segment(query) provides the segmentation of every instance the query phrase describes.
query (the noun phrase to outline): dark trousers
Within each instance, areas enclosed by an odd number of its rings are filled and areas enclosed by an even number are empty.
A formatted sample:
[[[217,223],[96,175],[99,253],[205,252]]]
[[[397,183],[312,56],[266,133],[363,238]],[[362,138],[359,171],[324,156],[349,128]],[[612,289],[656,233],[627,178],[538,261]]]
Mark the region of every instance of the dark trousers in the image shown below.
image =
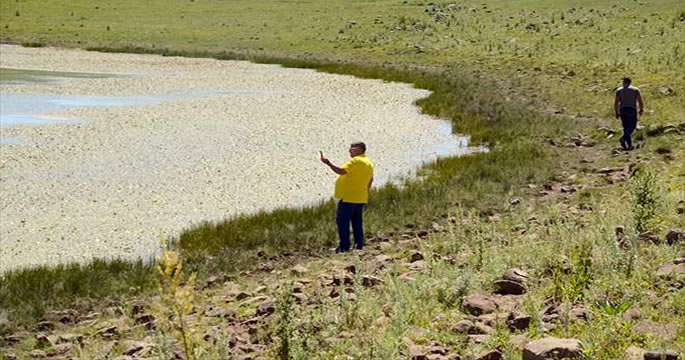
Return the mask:
[[[351,203],[347,203],[342,200],[338,202],[336,216],[336,223],[338,228],[338,232],[340,240],[339,251],[350,251],[350,224],[351,224],[354,236],[355,244],[355,249],[362,249],[364,245],[363,212],[364,204]]]
[[[632,134],[636,128],[638,119],[636,109],[631,108],[627,107],[622,107],[619,114],[622,122],[623,130],[623,135],[620,140],[621,145],[624,150],[632,149]]]

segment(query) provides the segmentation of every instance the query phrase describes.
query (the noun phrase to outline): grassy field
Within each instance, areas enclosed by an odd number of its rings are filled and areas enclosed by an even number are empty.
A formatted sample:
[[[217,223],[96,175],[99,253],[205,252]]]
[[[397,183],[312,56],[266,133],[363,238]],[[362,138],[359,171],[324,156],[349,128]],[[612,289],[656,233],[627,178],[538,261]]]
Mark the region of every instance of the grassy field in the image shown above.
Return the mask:
[[[629,344],[682,350],[682,329],[674,339],[656,336],[636,337],[622,320],[623,304],[639,306],[646,318],[663,323],[683,323],[682,290],[674,291],[653,282],[652,268],[679,256],[682,245],[642,247],[631,252],[620,251],[613,240],[613,226],[624,225],[632,238],[641,226],[663,235],[668,228],[685,228],[685,220],[676,213],[677,202],[685,199],[685,147],[681,133],[661,131],[685,122],[685,7],[681,1],[464,1],[459,3],[410,1],[122,1],[112,4],[89,1],[30,1],[0,2],[0,40],[30,46],[61,46],[116,51],[242,59],[411,83],[434,92],[418,103],[424,112],[453,120],[455,130],[490,146],[491,152],[466,157],[443,159],[422,169],[420,180],[408,181],[401,189],[390,185],[377,190],[367,212],[367,229],[379,237],[397,238],[410,229],[426,229],[455,215],[470,221],[419,245],[423,252],[462,259],[462,267],[433,264],[429,273],[420,275],[423,283],[446,289],[468,276],[467,292],[485,291],[507,265],[528,268],[541,278],[532,291],[528,308],[539,309],[551,298],[561,303],[582,302],[598,314],[593,321],[557,329],[556,336],[577,336],[589,345],[587,355],[594,359],[618,359]],[[286,209],[190,228],[176,241],[187,272],[197,272],[200,278],[250,269],[263,259],[256,254],[278,255],[288,250],[303,258],[322,255],[335,241],[331,202],[305,209]],[[124,298],[156,292],[154,269],[139,264],[96,262],[86,266],[70,265],[58,268],[25,270],[4,274],[0,281],[0,334],[35,322],[51,309],[70,307],[93,309],[102,298]],[[429,325],[432,316],[454,308],[458,298],[444,300],[431,287],[395,285],[359,297],[361,322],[345,323],[344,331],[372,330],[379,340],[359,347],[349,344],[325,349],[328,358],[345,355],[367,359],[371,350],[380,358],[400,358],[402,330],[412,326],[430,327],[430,336],[422,341],[444,339],[450,331]],[[620,125],[613,117],[612,91],[627,74],[642,90],[647,106],[642,129],[636,135],[642,147],[632,154],[614,154],[618,136],[608,137],[607,129],[619,131]],[[645,189],[659,194],[656,214],[647,218],[638,216],[644,204],[633,202],[637,180],[626,183],[609,181],[593,170],[619,166],[659,175]],[[591,258],[591,270],[556,276],[543,275],[557,254],[564,254],[579,271],[583,262]],[[396,307],[397,324],[373,327],[364,321],[389,304]],[[541,190],[561,184],[582,189],[556,204],[558,198],[539,195]],[[314,319],[325,322],[329,332],[342,331],[340,324],[304,309],[297,322]],[[494,339],[511,359],[517,356],[504,332]],[[305,359],[308,351],[325,351],[296,345],[291,356]],[[509,202],[515,198],[523,198],[527,210],[518,212]],[[396,299],[401,298],[424,307],[399,304]],[[546,225],[531,229],[531,217]],[[542,332],[533,328],[528,335],[539,338]],[[666,306],[656,306],[652,294]],[[306,332],[295,336],[299,345]],[[330,304],[330,312],[344,311]]]

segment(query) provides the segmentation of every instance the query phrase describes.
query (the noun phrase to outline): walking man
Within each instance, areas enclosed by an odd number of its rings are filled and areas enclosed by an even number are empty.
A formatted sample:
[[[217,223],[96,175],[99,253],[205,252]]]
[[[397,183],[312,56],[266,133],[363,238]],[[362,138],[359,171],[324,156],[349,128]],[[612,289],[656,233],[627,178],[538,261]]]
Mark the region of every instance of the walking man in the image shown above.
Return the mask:
[[[636,128],[638,120],[638,113],[641,117],[644,108],[644,104],[641,95],[640,89],[631,85],[631,80],[629,77],[623,78],[623,86],[617,89],[614,104],[614,110],[616,118],[621,118],[623,129],[623,135],[620,139],[620,143],[623,150],[634,150],[631,137],[633,132]]]
[[[340,243],[337,252],[345,252],[350,250],[350,226],[351,224],[355,242],[355,248],[361,250],[364,245],[363,212],[364,205],[368,202],[370,189],[373,181],[373,171],[374,165],[366,155],[366,146],[362,141],[351,144],[349,151],[351,158],[340,167],[335,165],[320,152],[320,160],[338,175],[335,184],[334,198],[338,199],[336,217],[336,221]]]

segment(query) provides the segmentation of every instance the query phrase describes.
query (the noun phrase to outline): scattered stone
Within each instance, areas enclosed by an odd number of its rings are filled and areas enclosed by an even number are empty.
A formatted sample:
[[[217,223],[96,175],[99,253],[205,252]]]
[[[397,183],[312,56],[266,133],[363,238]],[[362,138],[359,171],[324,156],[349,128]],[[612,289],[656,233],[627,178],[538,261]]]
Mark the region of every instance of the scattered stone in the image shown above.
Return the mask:
[[[510,200],[510,205],[515,206],[520,204],[521,203],[521,199],[519,198],[514,198]]]
[[[268,300],[259,304],[256,310],[256,315],[259,316],[268,316],[274,313],[276,309],[274,301],[270,300]]]
[[[489,297],[484,295],[471,295],[464,298],[462,302],[462,307],[466,313],[477,316],[494,312],[497,310],[497,306],[495,302]]]
[[[105,359],[109,359],[113,349],[118,343],[117,341],[111,341],[103,346],[99,352],[100,358]]]
[[[424,260],[424,257],[422,253],[417,251],[418,252],[413,252],[410,257],[410,263],[413,263],[419,261]]]
[[[377,285],[383,282],[383,280],[377,277],[369,275],[365,275],[362,279],[362,285],[366,287],[372,287]]]
[[[510,313],[510,314],[507,320],[507,325],[511,331],[519,330],[527,330],[530,325],[532,318],[531,316],[519,314]]]
[[[68,353],[71,352],[73,347],[71,343],[62,343],[64,344],[59,344],[53,347],[47,351],[48,355],[53,358],[57,356],[63,355]]]
[[[670,323],[666,324],[657,323],[649,320],[642,320],[633,326],[631,330],[635,334],[642,334],[655,337],[664,340],[669,341],[675,339],[678,333],[679,329],[678,325]]]
[[[673,351],[646,351],[643,358],[645,360],[678,360],[679,356],[677,352]]]
[[[274,266],[271,262],[267,262],[261,264],[257,267],[259,271],[266,272],[270,272],[274,270]]]
[[[203,284],[202,289],[206,289],[211,288],[219,284],[219,283],[224,281],[224,279],[223,277],[215,276],[211,276],[206,280],[204,286]]]
[[[685,239],[685,232],[681,231],[678,229],[671,229],[666,236],[666,241],[668,245],[675,245],[681,240]]]
[[[476,356],[475,360],[500,360],[504,359],[504,358],[501,352],[497,350],[491,350],[483,352]]]
[[[526,284],[530,278],[530,275],[525,271],[519,268],[511,268],[507,270],[506,270],[503,276],[503,279],[512,281],[517,282],[521,284]]]
[[[581,345],[579,340],[571,338],[567,339],[563,339],[551,337],[545,338],[533,341],[527,344],[524,349],[522,355],[522,360],[535,360],[558,359],[583,359],[583,354]]]
[[[468,341],[471,344],[483,344],[488,342],[491,336],[486,334],[487,335],[467,335]]]
[[[523,284],[516,282],[508,280],[498,280],[494,282],[495,292],[496,294],[509,295],[520,295],[526,293],[526,288]]]
[[[632,307],[622,314],[622,319],[625,321],[637,320],[641,318],[642,317],[641,310],[637,307]]]
[[[153,315],[149,314],[140,314],[135,317],[135,324],[138,325],[145,325],[148,330],[150,330],[154,329],[154,324],[155,318]]]
[[[659,237],[659,236],[651,232],[647,232],[643,233],[638,236],[638,240],[645,243],[650,243],[658,245],[662,243],[663,242]]]
[[[37,349],[30,352],[29,353],[29,357],[34,358],[45,358],[48,356],[46,352],[42,350]]]
[[[36,329],[39,331],[49,331],[54,330],[55,326],[53,322],[49,321],[42,321],[37,324]]]
[[[629,346],[626,350],[626,357],[630,360],[642,360],[644,359],[644,355],[646,351],[644,349],[634,346]]]
[[[308,296],[302,293],[294,293],[293,296],[294,299],[297,304],[303,304],[308,302],[309,300]]]
[[[379,268],[381,268],[381,269],[392,263],[392,258],[386,255],[382,254],[375,256],[375,260]]]
[[[630,239],[626,235],[624,226],[617,226],[615,229],[616,239],[618,246],[623,249],[627,249],[630,248],[631,244]]]
[[[343,269],[344,271],[354,275],[357,271],[356,270],[356,266],[353,264],[348,264],[350,265],[346,265]]]
[[[107,338],[112,337],[119,334],[119,330],[117,326],[109,326],[100,329],[96,331],[95,335],[99,335]]]
[[[151,350],[155,348],[155,345],[150,343],[139,341],[133,341],[129,340],[129,341],[124,342],[124,348],[126,349],[122,354],[136,358],[142,357],[143,355],[148,354]]]
[[[248,298],[252,296],[250,293],[243,291],[239,291],[235,296],[235,300],[240,301],[241,301]]]
[[[577,188],[573,186],[568,185],[560,187],[560,191],[563,193],[573,193],[577,191]]]
[[[295,275],[301,276],[309,271],[310,270],[300,264],[296,264],[291,270],[291,272]]]
[[[667,86],[660,86],[658,89],[658,91],[662,94],[667,96],[673,94],[673,89]]]
[[[475,334],[475,325],[472,321],[468,320],[462,320],[455,324],[455,325],[453,329],[458,333],[465,334]]]
[[[42,333],[38,333],[35,335],[36,343],[37,347],[44,348],[53,346],[53,345],[52,341],[48,338],[48,336]]]
[[[680,277],[685,275],[685,263],[677,259],[672,262],[663,264],[658,268],[656,272],[656,276],[663,279],[667,279],[673,277]]]

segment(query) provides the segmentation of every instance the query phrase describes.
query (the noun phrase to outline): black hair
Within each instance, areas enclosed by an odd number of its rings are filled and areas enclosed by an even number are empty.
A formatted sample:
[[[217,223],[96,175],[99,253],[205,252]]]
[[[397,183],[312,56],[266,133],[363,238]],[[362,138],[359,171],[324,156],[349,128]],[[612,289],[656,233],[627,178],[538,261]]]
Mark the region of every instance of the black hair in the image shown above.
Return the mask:
[[[357,147],[361,148],[365,153],[366,150],[366,146],[364,142],[356,142],[351,144],[351,147]]]

